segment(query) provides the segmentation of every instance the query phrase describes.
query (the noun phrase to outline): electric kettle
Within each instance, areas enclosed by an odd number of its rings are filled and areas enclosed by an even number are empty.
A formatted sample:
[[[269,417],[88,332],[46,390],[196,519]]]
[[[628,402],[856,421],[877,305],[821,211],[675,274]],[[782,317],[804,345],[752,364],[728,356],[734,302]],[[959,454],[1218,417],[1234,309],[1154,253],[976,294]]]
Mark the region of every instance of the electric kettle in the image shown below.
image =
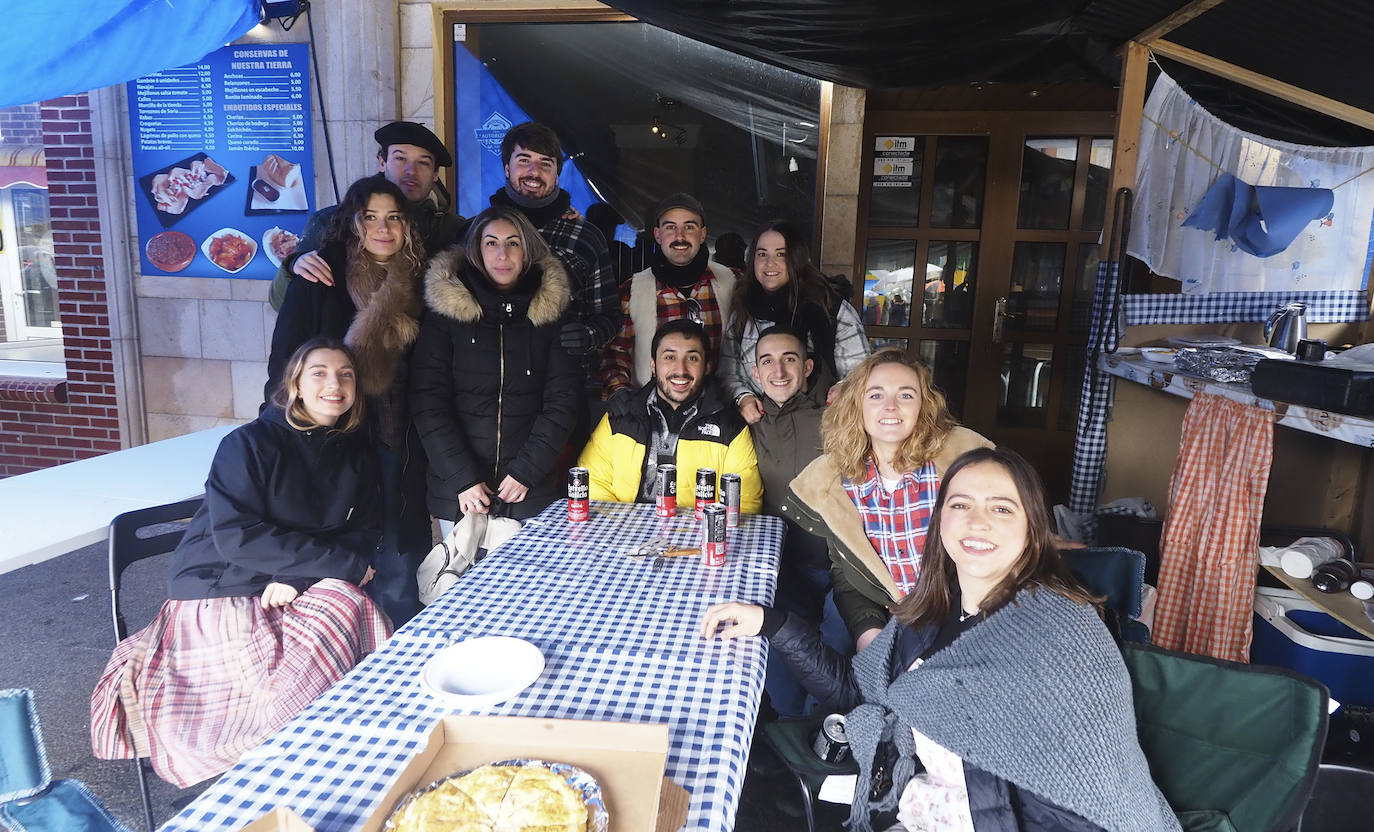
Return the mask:
[[[1305,315],[1306,306],[1304,302],[1294,301],[1276,309],[1267,320],[1264,327],[1264,334],[1268,345],[1292,353],[1296,353],[1299,342],[1307,338],[1307,331]]]

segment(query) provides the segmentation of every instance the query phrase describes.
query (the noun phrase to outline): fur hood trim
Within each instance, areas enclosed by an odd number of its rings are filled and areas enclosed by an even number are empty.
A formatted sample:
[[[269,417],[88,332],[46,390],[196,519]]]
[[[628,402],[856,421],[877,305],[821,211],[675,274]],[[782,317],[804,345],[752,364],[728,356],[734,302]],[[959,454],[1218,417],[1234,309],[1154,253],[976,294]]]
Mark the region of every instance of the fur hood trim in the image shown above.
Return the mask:
[[[433,258],[425,279],[425,304],[433,311],[466,324],[477,323],[483,316],[482,304],[459,276],[460,269],[471,269],[462,246],[453,246]],[[558,323],[572,302],[571,284],[565,269],[556,256],[549,254],[532,266],[541,270],[539,286],[530,297],[526,315],[535,327]],[[484,279],[471,270],[469,279]]]

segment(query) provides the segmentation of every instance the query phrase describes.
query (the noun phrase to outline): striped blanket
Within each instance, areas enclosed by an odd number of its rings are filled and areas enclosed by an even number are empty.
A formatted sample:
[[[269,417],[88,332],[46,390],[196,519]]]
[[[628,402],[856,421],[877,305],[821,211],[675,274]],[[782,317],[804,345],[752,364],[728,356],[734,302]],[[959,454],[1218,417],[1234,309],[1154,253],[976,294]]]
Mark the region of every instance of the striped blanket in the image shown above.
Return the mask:
[[[147,756],[160,777],[182,788],[223,773],[244,753],[274,733],[391,635],[391,623],[357,586],[334,578],[317,582],[287,606],[264,611],[257,596],[166,602],[149,626],[118,644],[91,698],[91,736],[95,756],[106,759]]]

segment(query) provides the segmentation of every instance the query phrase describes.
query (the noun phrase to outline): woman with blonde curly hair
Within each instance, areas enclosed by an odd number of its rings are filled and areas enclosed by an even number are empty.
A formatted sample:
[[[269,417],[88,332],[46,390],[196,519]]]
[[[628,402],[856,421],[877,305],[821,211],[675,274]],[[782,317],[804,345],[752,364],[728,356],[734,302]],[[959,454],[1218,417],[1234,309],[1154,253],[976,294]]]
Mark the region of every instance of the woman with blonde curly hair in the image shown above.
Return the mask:
[[[963,451],[992,445],[984,437],[959,425],[948,412],[944,395],[933,386],[930,369],[891,348],[866,357],[838,386],[822,422],[823,453],[793,480],[783,509],[806,530],[827,538],[832,565],[834,603],[860,650],[887,624],[890,608],[916,586],[926,533],[943,472]]]

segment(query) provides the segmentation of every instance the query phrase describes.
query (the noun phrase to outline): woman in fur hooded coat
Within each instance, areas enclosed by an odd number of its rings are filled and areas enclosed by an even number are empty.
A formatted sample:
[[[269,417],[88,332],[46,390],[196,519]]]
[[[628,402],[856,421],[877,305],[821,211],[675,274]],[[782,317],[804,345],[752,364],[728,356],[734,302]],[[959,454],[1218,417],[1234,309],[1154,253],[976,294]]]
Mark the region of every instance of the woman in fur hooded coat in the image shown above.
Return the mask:
[[[367,399],[372,416],[369,427],[380,452],[384,531],[373,562],[377,575],[368,590],[398,627],[421,609],[415,572],[431,544],[429,516],[424,505],[425,459],[410,418],[407,388],[409,358],[423,312],[420,282],[424,267],[424,248],[405,211],[406,199],[398,187],[379,175],[357,180],[348,190],[325,233],[319,252],[335,274],[345,277],[331,285],[303,280],[291,280],[276,321],[268,365],[268,392],[278,386],[287,360],[303,342],[322,335],[343,340],[358,357],[358,389]]]
[[[504,208],[490,208],[473,219],[464,248],[454,247],[434,258],[425,281],[426,315],[413,353],[410,384],[413,417],[429,460],[428,503],[432,515],[454,523],[467,513],[498,514],[522,520],[537,514],[558,496],[556,464],[582,405],[579,366],[559,344],[559,330],[571,304],[571,283],[562,265],[524,215]]]

